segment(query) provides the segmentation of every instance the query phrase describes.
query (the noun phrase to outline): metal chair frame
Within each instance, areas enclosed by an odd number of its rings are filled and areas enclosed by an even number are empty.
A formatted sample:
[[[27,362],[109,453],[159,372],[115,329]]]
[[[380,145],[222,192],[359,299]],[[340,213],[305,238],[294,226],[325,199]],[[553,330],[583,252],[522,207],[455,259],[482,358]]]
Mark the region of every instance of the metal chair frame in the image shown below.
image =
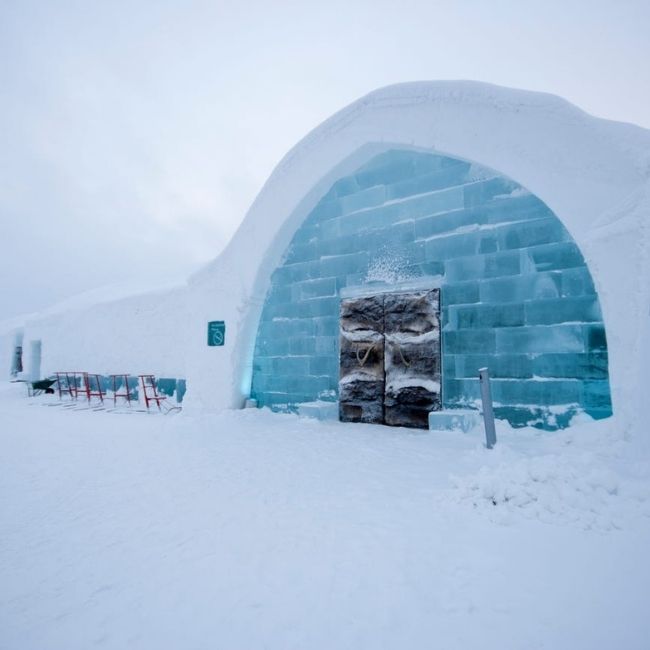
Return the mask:
[[[111,382],[113,397],[114,406],[116,405],[118,396],[119,397],[125,398],[129,406],[131,406],[131,392],[129,388],[128,381],[130,375],[127,373],[123,373],[119,374],[113,374],[109,375]],[[124,388],[124,392],[118,392],[117,385],[118,378],[121,378],[123,383]]]
[[[166,396],[159,395],[156,388],[155,375],[138,375],[142,389],[142,393],[146,408],[149,409],[151,402],[155,403],[160,411],[161,409],[161,402],[166,401]]]

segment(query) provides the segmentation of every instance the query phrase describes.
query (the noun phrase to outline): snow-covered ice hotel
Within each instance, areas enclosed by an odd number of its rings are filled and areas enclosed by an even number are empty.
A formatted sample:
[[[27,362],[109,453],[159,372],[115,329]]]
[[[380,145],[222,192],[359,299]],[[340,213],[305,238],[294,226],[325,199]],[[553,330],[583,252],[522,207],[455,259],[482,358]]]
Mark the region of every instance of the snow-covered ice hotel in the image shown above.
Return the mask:
[[[178,289],[35,318],[24,324],[25,340],[42,339],[43,374],[78,366],[106,373],[126,370],[187,379],[186,405],[211,409],[241,407],[248,398],[259,405],[357,421],[425,427],[428,412],[479,407],[478,368],[489,367],[496,416],[516,426],[566,427],[577,413],[600,419],[613,415],[630,424],[645,391],[640,370],[649,363],[650,131],[595,118],[556,97],[470,82],[434,82],[396,85],[372,93],[339,112],[309,134],[284,157],[262,189],[225,253]],[[218,345],[207,345],[208,323],[224,322],[219,332]],[[12,332],[7,333],[3,352],[9,354]]]

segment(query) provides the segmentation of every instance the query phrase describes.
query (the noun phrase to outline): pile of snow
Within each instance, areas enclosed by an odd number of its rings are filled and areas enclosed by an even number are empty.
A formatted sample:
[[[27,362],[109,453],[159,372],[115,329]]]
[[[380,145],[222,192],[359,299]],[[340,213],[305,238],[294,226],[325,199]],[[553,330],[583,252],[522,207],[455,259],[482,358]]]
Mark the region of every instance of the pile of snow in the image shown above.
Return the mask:
[[[452,477],[453,489],[447,496],[462,506],[468,506],[497,523],[508,524],[520,517],[535,519],[551,524],[566,524],[603,531],[622,529],[640,517],[650,518],[650,462],[638,460],[635,449],[609,423],[595,422],[576,426],[571,429],[541,439],[539,432],[520,430],[513,432],[502,422],[499,435],[501,441],[489,456],[480,453],[484,463],[475,474]],[[518,444],[516,438],[528,435],[534,439],[533,447]]]

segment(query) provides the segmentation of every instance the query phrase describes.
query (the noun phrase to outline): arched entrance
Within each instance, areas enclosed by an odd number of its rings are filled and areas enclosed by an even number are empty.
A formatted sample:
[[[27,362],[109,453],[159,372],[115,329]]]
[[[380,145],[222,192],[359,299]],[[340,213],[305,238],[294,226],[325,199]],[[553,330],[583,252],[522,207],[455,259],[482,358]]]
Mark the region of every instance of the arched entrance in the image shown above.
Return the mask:
[[[598,297],[582,254],[563,224],[543,202],[512,180],[478,165],[444,155],[395,149],[377,155],[353,173],[338,179],[297,229],[280,265],[274,270],[258,328],[253,364],[252,393],[260,405],[290,411],[303,402],[338,400],[341,357],[339,348],[341,296],[353,290],[385,292],[414,285],[440,289],[441,357],[441,404],[449,408],[475,406],[479,398],[478,367],[490,367],[497,417],[507,418],[513,425],[530,424],[548,429],[565,426],[576,412],[584,411],[596,418],[611,416],[606,337]]]

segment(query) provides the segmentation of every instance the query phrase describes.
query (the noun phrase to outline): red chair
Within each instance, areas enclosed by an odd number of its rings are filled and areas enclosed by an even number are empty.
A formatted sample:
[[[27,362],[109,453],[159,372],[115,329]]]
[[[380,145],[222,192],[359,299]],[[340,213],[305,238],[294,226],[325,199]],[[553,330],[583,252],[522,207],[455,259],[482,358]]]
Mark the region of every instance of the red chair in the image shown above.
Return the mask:
[[[110,376],[113,395],[114,405],[115,407],[117,400],[118,396],[119,397],[125,398],[129,406],[131,406],[131,394],[128,383],[129,374],[112,374]],[[125,392],[118,392],[117,383],[119,378],[121,379],[124,391]]]
[[[65,394],[70,396],[71,400],[75,400],[77,398],[78,390],[75,373],[65,372],[56,372],[55,374],[59,397],[61,400],[64,394]]]
[[[81,393],[85,394],[88,402],[91,402],[92,397],[98,397],[103,405],[104,399],[104,392],[102,389],[99,374],[95,374],[84,372],[75,373],[75,375],[81,375],[81,379],[80,386],[77,390],[77,394]],[[75,385],[76,383],[76,376],[75,378]]]
[[[150,409],[150,403],[155,403],[160,411],[161,409],[161,403],[165,401],[166,397],[158,394],[156,387],[155,376],[153,375],[139,375],[140,382],[146,408]]]

